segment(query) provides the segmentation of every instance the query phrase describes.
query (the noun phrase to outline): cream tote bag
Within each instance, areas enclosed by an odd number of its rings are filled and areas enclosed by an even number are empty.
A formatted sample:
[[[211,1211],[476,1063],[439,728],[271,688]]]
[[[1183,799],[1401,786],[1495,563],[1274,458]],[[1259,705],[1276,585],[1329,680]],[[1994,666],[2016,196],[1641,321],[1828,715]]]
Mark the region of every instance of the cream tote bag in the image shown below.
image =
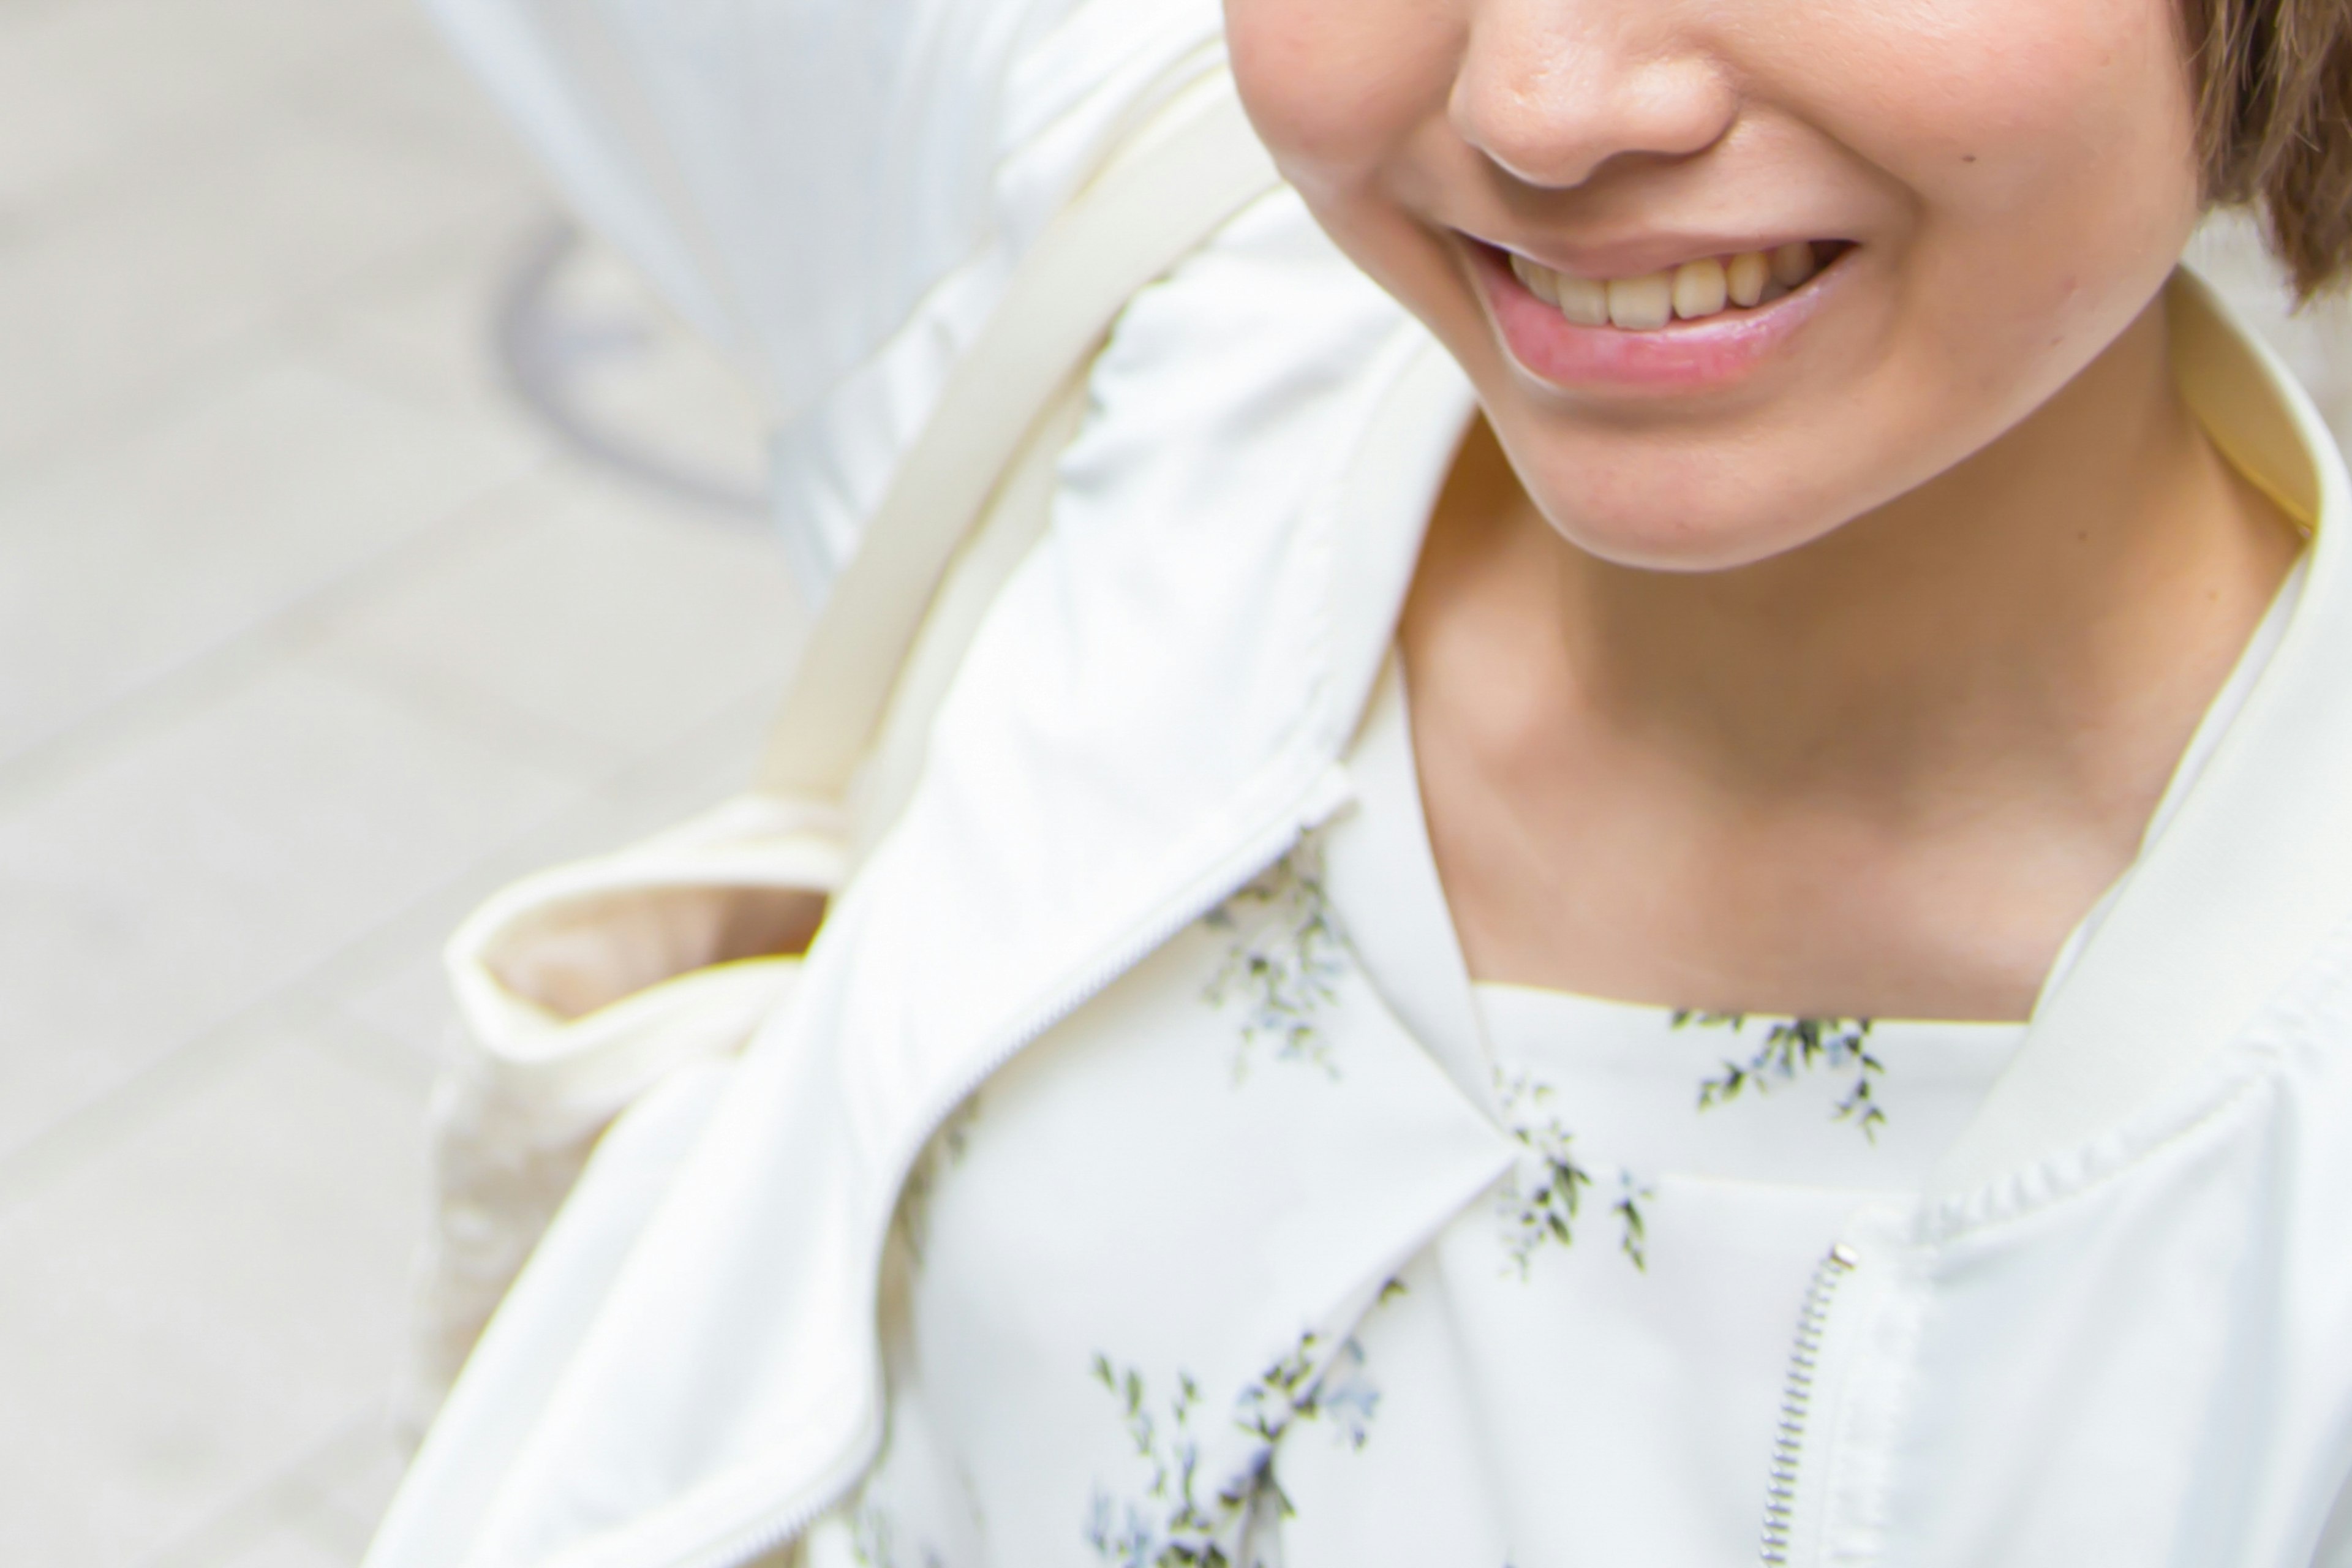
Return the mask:
[[[1127,135],[1043,235],[950,382],[829,598],[793,678],[753,790],[646,842],[532,876],[499,892],[457,930],[446,952],[466,1037],[433,1108],[431,1220],[419,1269],[415,1367],[402,1405],[411,1429],[420,1433],[610,1124],[677,1068],[736,1052],[793,994],[800,960],[833,895],[894,819],[920,771],[930,720],[991,600],[1046,525],[1060,456],[1079,423],[1091,363],[1128,300],[1279,182],[1215,57],[1187,62],[1191,82]]]

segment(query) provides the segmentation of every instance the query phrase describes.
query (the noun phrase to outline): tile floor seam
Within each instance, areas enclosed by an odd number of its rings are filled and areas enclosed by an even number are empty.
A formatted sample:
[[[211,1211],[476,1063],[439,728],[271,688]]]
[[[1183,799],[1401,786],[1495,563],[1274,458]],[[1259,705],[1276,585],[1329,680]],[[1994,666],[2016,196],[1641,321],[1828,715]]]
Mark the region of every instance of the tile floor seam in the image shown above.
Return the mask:
[[[194,124],[169,121],[143,128],[137,143],[110,149],[94,163],[62,172],[54,192],[38,188],[17,199],[39,212],[45,224],[73,219],[165,189],[195,164],[239,144],[259,140],[256,133],[290,111],[308,119],[318,112],[316,105],[299,96],[311,76],[346,72],[356,79],[369,74],[369,56],[382,45],[373,39],[351,43],[330,58],[291,64],[257,80],[241,84],[236,95],[188,111]],[[0,36],[0,47],[17,41]],[[163,158],[154,155],[158,146],[168,150]]]
[[[438,70],[446,73],[453,65],[448,48],[437,37],[415,38],[415,52],[389,65],[377,61],[349,74],[352,79],[381,81],[388,72]],[[485,156],[485,149],[478,139],[444,126],[428,129],[420,124],[401,139],[403,146],[422,147],[434,153],[475,158]],[[341,118],[342,106],[319,95],[318,83],[281,84],[289,89],[276,107],[299,116],[321,115],[356,130],[365,123]],[[541,179],[523,135],[499,118],[494,108],[486,102],[478,104],[485,119],[496,121],[497,151],[506,153],[517,167],[532,169],[534,179]],[[355,57],[372,46],[354,46]],[[474,85],[469,76],[465,84],[470,93]]]
[[[301,335],[317,330],[324,320],[346,311],[351,293],[368,293],[401,284],[428,271],[436,263],[461,251],[478,228],[478,220],[456,218],[425,231],[417,240],[375,257],[349,273],[286,301],[286,309],[273,320],[272,329],[295,334],[289,346],[299,353],[304,347]],[[542,189],[537,192],[541,210],[562,210],[557,199]],[[486,292],[485,304],[489,303],[505,274],[499,273]],[[407,401],[412,395],[387,390],[386,395]],[[504,221],[514,223],[511,212]],[[426,412],[446,413],[436,407]]]
[[[119,398],[81,410],[62,426],[46,433],[37,449],[11,457],[0,447],[0,501],[34,489],[80,462],[105,456],[109,445],[135,447],[143,436],[203,402],[208,391],[268,366],[276,357],[300,353],[300,344],[283,335],[286,322],[277,318],[241,331],[195,354],[160,381],[146,382]]]
[[[59,1117],[12,1150],[0,1151],[0,1212],[15,1207],[135,1131],[141,1121],[168,1111],[179,1089],[224,1071],[249,1053],[275,1047],[287,1035],[321,1031],[341,1019],[341,1009],[320,1006],[317,998],[332,988],[332,973],[408,918],[440,904],[498,862],[496,849],[343,943],[268,993],[153,1058],[102,1093]]]
[[[28,798],[79,772],[98,766],[177,715],[184,717],[278,663],[316,649],[322,625],[381,591],[382,579],[432,570],[424,559],[470,547],[479,510],[498,505],[499,498],[543,478],[553,459],[541,457],[522,471],[494,482],[446,513],[245,624],[129,689],[102,699],[73,719],[11,752],[0,752],[0,820],[20,809]]]
[[[486,688],[469,689],[434,671],[403,664],[394,654],[380,649],[347,645],[316,647],[312,656],[327,668],[422,721],[530,766],[568,775],[618,767],[636,752],[551,717],[536,713]]]
[[[318,999],[337,990],[336,976],[364,965],[372,950],[404,941],[416,921],[464,889],[492,879],[509,879],[546,865],[552,857],[529,847],[593,797],[624,797],[658,769],[659,757],[644,756],[618,763],[603,778],[585,782],[566,802],[377,921],[271,990],[147,1063],[109,1090],[61,1117],[13,1150],[0,1151],[0,1210],[14,1207],[129,1133],[138,1121],[167,1106],[173,1089],[219,1069],[278,1032],[299,1031],[305,1018],[321,1025],[341,1009],[320,1008]],[[748,700],[704,728],[713,731],[740,720],[753,704]],[[756,704],[763,711],[771,700],[763,693]]]
[[[297,1032],[328,1015],[307,1013],[310,1004],[288,988],[274,993],[161,1056],[108,1090],[64,1114],[13,1149],[0,1152],[0,1215],[14,1210],[37,1197],[49,1184],[68,1177],[82,1163],[135,1132],[142,1122],[172,1110],[181,1091],[228,1070],[249,1057],[278,1047],[282,1031]]]
[[[347,1038],[342,1052],[328,1049],[316,1036],[305,1036],[299,1043],[302,1049],[320,1052],[390,1089],[405,1091],[429,1087],[444,1065],[440,1059],[425,1058],[416,1048],[394,1037],[365,1017],[355,1015],[339,995],[316,992],[306,986],[298,1000],[305,1008],[315,1007],[320,1016],[332,1018]]]
[[[452,253],[467,234],[469,219],[452,219],[416,240],[387,247],[386,252],[283,298],[268,318],[228,333],[218,342],[194,352],[166,374],[75,413],[62,425],[46,432],[37,451],[10,456],[0,447],[0,497],[19,487],[37,482],[47,472],[89,457],[126,426],[156,426],[171,414],[199,403],[206,389],[267,363],[271,352],[308,357],[300,334],[337,310],[336,299],[373,287],[379,272],[427,268],[433,258]]]
[[[321,1510],[334,1510],[331,1489],[313,1479],[321,1458],[387,1428],[383,1401],[372,1398],[355,1416],[282,1466],[279,1469],[218,1508],[211,1516],[149,1552],[137,1568],[201,1568],[240,1549],[236,1535],[260,1521],[299,1528],[304,1518]],[[320,1542],[340,1551],[341,1542]]]
[[[327,334],[352,311],[348,300],[341,305],[317,305],[294,313],[278,324],[293,337],[289,347],[310,363],[328,363],[335,372],[423,415],[447,416],[454,412],[473,413],[418,394],[413,384],[375,366],[331,359]],[[481,292],[478,324],[488,329],[495,314],[499,292],[519,257],[526,256],[532,234],[549,221],[570,221],[563,207],[551,196],[523,217],[510,217],[505,226],[510,229],[499,268]],[[379,274],[360,281],[356,290],[373,295],[428,282],[453,256],[464,253],[460,237],[446,237],[451,243],[431,253],[404,257],[398,267],[387,264]],[[527,417],[530,410],[509,404],[506,412],[518,417],[517,426],[537,437],[550,454],[570,449],[554,433],[545,431]],[[476,389],[506,392],[504,367],[491,365],[495,388]]]

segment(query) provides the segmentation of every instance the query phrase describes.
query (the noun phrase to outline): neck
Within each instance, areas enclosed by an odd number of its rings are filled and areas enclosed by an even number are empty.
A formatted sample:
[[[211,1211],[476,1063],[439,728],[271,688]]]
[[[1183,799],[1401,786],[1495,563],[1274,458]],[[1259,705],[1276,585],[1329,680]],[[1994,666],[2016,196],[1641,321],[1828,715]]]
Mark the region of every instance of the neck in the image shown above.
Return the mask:
[[[1568,544],[1528,501],[1489,435],[1474,433],[1437,511],[1401,631],[1432,842],[1474,975],[1680,1006],[1843,1016],[2023,1018],[2064,935],[2130,862],[2176,764],[2290,566],[2299,544],[2282,519],[2220,458],[2174,391],[2160,308],[2023,426],[1958,468],[1801,550],[1738,570],[1683,574],[1617,567]]]
[[[2173,388],[2160,301],[2093,365],[2026,423],[1956,469],[1803,549],[1743,568],[1687,575],[1621,567],[1565,544],[1517,490],[1467,539],[1469,569],[1525,631],[1541,626],[1543,705],[1673,755],[1738,794],[1899,805],[1942,787],[1972,794],[1989,771],[2143,821],[2198,719],[2263,611],[2298,548],[2291,531],[2216,453]],[[1470,461],[1502,462],[1485,437]]]

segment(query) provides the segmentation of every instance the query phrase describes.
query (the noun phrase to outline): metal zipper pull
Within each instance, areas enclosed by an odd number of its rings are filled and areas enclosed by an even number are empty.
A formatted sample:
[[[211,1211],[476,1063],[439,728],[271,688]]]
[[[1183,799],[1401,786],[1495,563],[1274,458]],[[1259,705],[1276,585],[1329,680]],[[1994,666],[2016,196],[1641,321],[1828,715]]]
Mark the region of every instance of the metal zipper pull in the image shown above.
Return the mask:
[[[1860,1253],[1842,1242],[1832,1247],[1815,1268],[1802,1301],[1785,1380],[1764,1509],[1759,1557],[1766,1568],[1787,1568],[1797,1483],[1811,1405],[1818,1361],[1833,1300],[1845,1277],[1860,1266]]]

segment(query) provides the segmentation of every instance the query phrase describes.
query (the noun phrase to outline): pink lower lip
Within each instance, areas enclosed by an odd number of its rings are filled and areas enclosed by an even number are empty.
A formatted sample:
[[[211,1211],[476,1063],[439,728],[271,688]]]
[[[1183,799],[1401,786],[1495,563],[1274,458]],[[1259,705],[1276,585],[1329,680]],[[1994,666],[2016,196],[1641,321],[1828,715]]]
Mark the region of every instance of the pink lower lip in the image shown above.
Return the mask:
[[[1842,257],[1798,290],[1769,305],[1681,322],[1651,332],[1574,324],[1521,284],[1502,252],[1474,241],[1469,247],[1490,313],[1513,358],[1528,373],[1545,383],[1566,389],[1690,391],[1728,384],[1751,373],[1787,343],[1822,308],[1847,270]]]

